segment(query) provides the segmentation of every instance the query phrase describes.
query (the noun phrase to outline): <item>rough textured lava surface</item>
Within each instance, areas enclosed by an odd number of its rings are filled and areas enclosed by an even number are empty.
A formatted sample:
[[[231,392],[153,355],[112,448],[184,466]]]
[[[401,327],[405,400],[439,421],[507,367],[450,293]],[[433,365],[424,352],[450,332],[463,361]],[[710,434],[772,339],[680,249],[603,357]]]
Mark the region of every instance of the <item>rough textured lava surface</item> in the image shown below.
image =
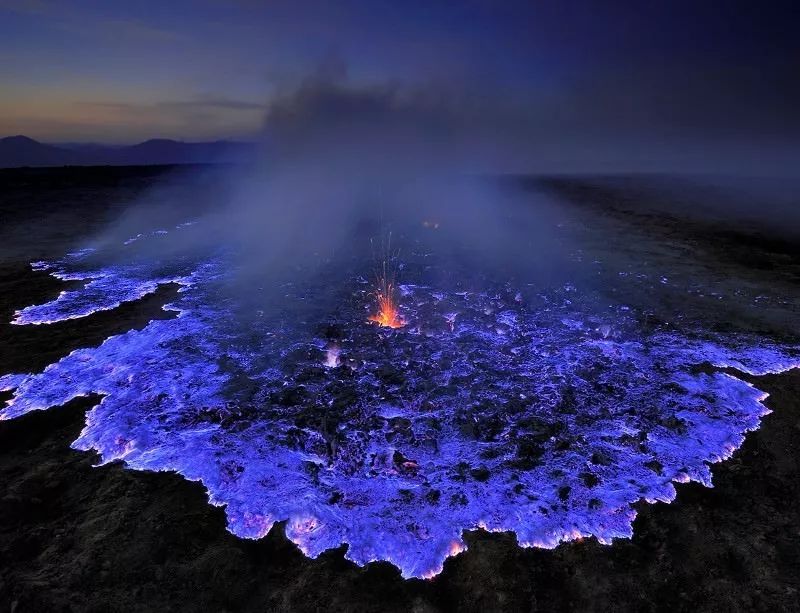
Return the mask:
[[[172,283],[180,286],[177,300],[164,307],[175,315],[109,338],[97,347],[78,349],[39,372],[0,376],[0,390],[14,390],[0,417],[10,419],[84,396],[99,396],[73,448],[98,451],[103,463],[119,460],[135,470],[173,471],[204,484],[212,504],[225,507],[230,531],[243,538],[262,538],[276,521],[286,521],[286,534],[309,557],[346,543],[346,557],[359,564],[385,559],[400,568],[404,577],[429,577],[441,571],[444,559],[465,549],[464,530],[514,531],[521,546],[552,548],[562,541],[591,536],[604,543],[631,535],[636,501],[672,501],[675,482],[697,481],[711,487],[709,464],[730,457],[766,412],[763,393],[735,375],[779,372],[800,364],[796,348],[778,345],[754,333],[708,331],[694,318],[655,323],[644,308],[611,300],[589,286],[516,284],[473,273],[467,286],[432,253],[413,253],[402,263],[398,299],[403,326],[389,329],[369,320],[375,306],[368,271],[359,271],[359,262],[337,263],[272,291],[259,309],[227,287],[237,260],[231,251],[166,260],[149,256],[148,245],[194,229],[183,225],[126,241],[124,258],[89,249],[32,265],[74,285],[51,301],[18,310],[14,325],[45,325],[118,307]],[[622,271],[621,282],[640,283],[645,276]]]

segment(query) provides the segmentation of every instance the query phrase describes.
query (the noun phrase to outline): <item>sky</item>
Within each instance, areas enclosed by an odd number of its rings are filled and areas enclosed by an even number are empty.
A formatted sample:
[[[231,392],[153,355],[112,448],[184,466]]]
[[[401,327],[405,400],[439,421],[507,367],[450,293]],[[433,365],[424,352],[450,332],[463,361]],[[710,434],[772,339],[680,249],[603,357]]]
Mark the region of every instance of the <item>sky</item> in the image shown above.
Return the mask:
[[[271,104],[316,75],[324,74],[357,89],[392,86],[473,100],[486,115],[508,116],[508,109],[539,143],[571,142],[570,156],[581,151],[607,152],[613,143],[625,143],[625,156],[647,151],[654,143],[669,144],[670,155],[701,155],[707,140],[732,150],[768,147],[772,152],[791,151],[800,138],[800,42],[800,22],[789,6],[778,2],[624,1],[569,0],[553,1],[479,0],[447,1],[191,0],[108,2],[104,0],[0,0],[0,135],[22,134],[48,142],[131,143],[157,137],[195,141],[228,138],[246,139],[258,134]]]

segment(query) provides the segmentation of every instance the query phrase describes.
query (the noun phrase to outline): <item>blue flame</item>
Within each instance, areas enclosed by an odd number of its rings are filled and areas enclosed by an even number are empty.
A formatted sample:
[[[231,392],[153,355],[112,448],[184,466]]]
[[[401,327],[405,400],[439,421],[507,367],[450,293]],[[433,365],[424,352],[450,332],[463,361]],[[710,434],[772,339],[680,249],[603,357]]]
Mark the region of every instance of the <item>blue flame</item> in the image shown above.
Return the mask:
[[[286,521],[286,535],[309,557],[347,543],[347,558],[361,565],[381,559],[399,566],[404,577],[428,577],[440,572],[445,558],[464,550],[464,529],[513,530],[522,546],[553,547],[565,540],[593,536],[603,543],[631,535],[635,501],[672,501],[676,495],[673,482],[697,481],[711,487],[709,464],[729,457],[765,414],[764,393],[729,373],[695,368],[703,362],[756,375],[800,366],[797,352],[752,336],[711,334],[691,329],[645,331],[634,308],[602,305],[570,286],[545,292],[527,302],[513,286],[469,292],[419,285],[402,286],[405,328],[386,331],[366,322],[367,292],[357,278],[342,284],[343,305],[326,320],[338,329],[332,341],[312,325],[258,310],[244,325],[220,287],[230,266],[224,255],[174,268],[169,274],[141,262],[87,269],[80,253],[53,264],[38,264],[59,278],[89,281],[47,303],[19,311],[14,324],[43,324],[89,315],[147,295],[166,282],[182,285],[177,301],[164,307],[177,313],[174,319],[152,321],[144,329],[110,337],[98,348],[76,350],[40,373],[0,376],[0,389],[15,390],[0,419],[10,419],[92,394],[102,395],[73,448],[98,451],[102,463],[120,460],[134,470],[173,471],[205,485],[211,504],[225,507],[230,531],[243,538],[263,538],[276,521]],[[334,344],[336,360],[325,354]]]

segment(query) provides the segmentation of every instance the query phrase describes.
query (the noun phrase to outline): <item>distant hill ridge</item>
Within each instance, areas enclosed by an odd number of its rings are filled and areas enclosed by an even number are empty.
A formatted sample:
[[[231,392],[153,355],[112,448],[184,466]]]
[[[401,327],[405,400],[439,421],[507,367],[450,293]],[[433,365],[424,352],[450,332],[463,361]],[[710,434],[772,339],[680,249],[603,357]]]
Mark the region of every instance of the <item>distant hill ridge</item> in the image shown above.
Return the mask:
[[[209,142],[191,143],[166,139],[152,139],[132,146],[112,146],[89,144],[54,145],[42,143],[22,135],[0,138],[0,168],[7,168],[32,166],[105,165],[147,165],[209,163],[228,163],[244,161],[253,154],[255,144],[224,140]]]

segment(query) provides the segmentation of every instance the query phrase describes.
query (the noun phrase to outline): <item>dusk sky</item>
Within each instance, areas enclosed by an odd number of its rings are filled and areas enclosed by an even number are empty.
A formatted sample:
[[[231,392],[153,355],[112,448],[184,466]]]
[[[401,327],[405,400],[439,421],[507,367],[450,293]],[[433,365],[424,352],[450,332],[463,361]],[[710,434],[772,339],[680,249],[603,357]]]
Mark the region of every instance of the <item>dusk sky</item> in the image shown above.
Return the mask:
[[[251,137],[258,133],[271,100],[322,70],[359,89],[388,84],[425,88],[429,84],[476,92],[484,99],[515,100],[545,141],[583,134],[642,143],[654,138],[678,142],[698,134],[737,146],[763,143],[790,149],[800,136],[798,21],[789,8],[772,2],[597,2],[593,1],[497,2],[478,0],[460,2],[322,1],[191,0],[112,2],[101,0],[0,0],[0,135],[24,134],[48,142],[85,141],[128,143],[156,137],[196,140]]]

